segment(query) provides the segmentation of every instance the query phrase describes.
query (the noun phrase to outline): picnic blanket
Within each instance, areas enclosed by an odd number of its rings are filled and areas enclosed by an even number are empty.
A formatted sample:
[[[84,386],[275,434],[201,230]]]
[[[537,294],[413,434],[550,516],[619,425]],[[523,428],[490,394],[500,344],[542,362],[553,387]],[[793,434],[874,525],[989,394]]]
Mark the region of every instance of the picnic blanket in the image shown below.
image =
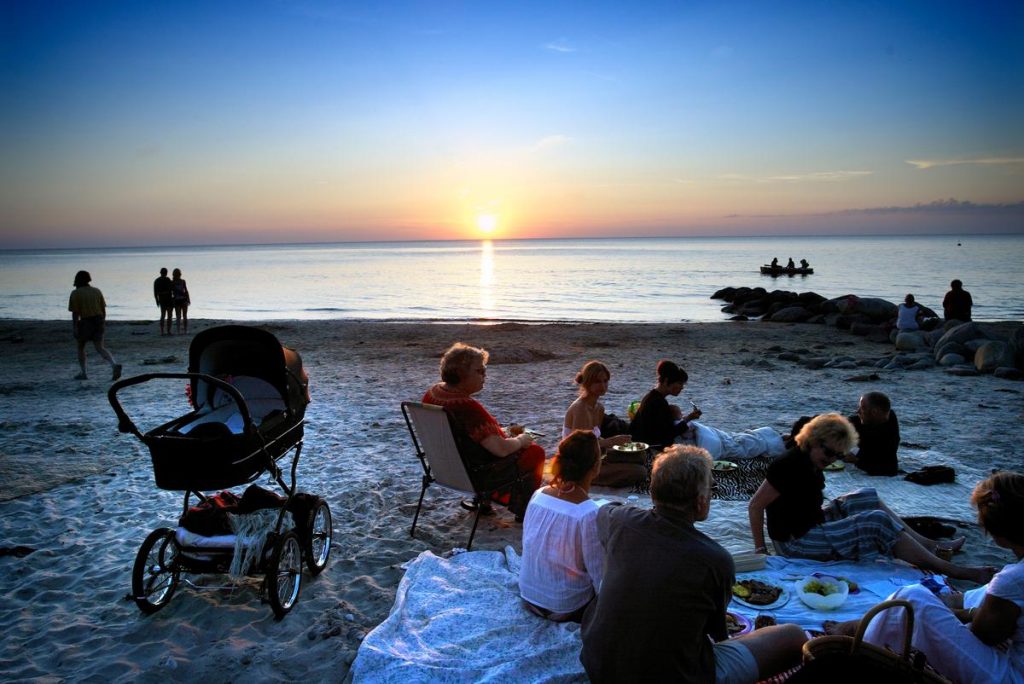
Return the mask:
[[[412,684],[420,682],[584,682],[588,680],[578,659],[581,646],[578,624],[556,624],[533,615],[522,606],[517,586],[521,559],[511,546],[502,551],[472,551],[445,558],[426,550],[407,564],[389,617],[366,636],[352,665],[353,681]],[[898,562],[853,563],[847,562],[826,563],[772,557],[764,570],[738,576],[766,578],[786,587],[792,596],[785,605],[770,611],[779,623],[790,622],[819,631],[824,619],[855,619],[901,585],[920,581],[923,573]],[[815,611],[802,604],[792,588],[792,578],[801,578],[816,571],[850,577],[860,584],[860,593],[852,595],[838,611]],[[729,609],[753,619],[760,612],[732,603]]]

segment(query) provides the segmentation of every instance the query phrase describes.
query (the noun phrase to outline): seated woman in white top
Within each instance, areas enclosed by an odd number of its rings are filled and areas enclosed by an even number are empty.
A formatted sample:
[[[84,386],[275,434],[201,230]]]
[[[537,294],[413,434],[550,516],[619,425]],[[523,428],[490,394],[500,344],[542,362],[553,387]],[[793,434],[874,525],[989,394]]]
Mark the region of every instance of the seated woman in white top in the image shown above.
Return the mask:
[[[579,387],[579,395],[567,410],[564,421],[562,436],[566,437],[575,430],[591,430],[598,438],[602,453],[612,447],[630,442],[632,438],[628,433],[603,438],[601,428],[605,420],[605,409],[599,399],[607,393],[610,380],[610,371],[601,361],[592,360],[587,362],[575,376],[575,382]],[[595,483],[600,486],[626,487],[647,479],[646,453],[622,455],[610,452]]]
[[[977,507],[979,523],[997,545],[1011,551],[1015,559],[996,574],[986,587],[980,605],[967,609],[963,606],[964,594],[941,594],[941,600],[921,585],[911,585],[900,589],[890,597],[909,601],[914,609],[912,644],[926,655],[929,664],[942,674],[956,682],[1024,682],[1024,473],[1000,472],[977,484],[970,501]],[[872,621],[865,635],[865,641],[879,645],[902,648],[904,636],[904,611],[892,609],[886,611]]]
[[[597,437],[593,432],[577,430],[561,441],[552,465],[554,476],[551,484],[536,491],[529,502],[523,526],[523,555],[519,581],[521,597],[530,611],[555,622],[580,621],[586,607],[600,589],[603,574],[604,552],[597,536],[596,521],[599,506],[588,497],[592,480],[601,468],[600,450]]]
[[[904,303],[898,306],[896,327],[898,331],[915,331],[919,329],[919,324],[918,319],[921,314],[921,307],[915,303],[915,297],[911,294],[907,294]]]

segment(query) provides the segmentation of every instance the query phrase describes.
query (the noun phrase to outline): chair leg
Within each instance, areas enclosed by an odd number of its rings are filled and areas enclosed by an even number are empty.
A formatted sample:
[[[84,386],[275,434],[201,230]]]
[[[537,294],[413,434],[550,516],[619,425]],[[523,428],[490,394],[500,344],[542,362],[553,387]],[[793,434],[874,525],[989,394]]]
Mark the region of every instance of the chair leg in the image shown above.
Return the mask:
[[[428,479],[424,475],[421,492],[410,533],[410,537],[414,537],[414,533],[424,498],[425,492],[430,483]]]
[[[467,546],[467,551],[471,550],[473,540],[483,508],[483,505],[478,505],[473,525]]]

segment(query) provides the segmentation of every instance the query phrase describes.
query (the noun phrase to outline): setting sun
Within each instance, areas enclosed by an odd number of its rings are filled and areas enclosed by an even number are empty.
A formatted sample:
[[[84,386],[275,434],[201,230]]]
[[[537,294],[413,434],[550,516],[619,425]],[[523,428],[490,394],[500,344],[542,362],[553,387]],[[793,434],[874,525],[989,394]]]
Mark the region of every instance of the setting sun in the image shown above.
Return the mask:
[[[476,219],[476,224],[479,231],[486,234],[494,232],[498,224],[498,217],[494,214],[479,214]]]

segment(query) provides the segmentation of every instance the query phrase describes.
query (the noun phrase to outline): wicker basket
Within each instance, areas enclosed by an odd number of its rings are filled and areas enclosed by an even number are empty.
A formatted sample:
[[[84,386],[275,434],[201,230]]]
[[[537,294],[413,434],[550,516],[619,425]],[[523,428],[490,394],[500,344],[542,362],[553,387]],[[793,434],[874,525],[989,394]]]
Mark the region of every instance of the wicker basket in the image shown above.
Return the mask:
[[[861,619],[855,636],[822,636],[807,641],[803,646],[803,660],[806,665],[814,661],[838,656],[868,665],[875,669],[891,674],[902,682],[914,682],[926,684],[952,684],[949,680],[938,673],[924,662],[923,657],[912,657],[911,646],[914,619],[912,605],[904,600],[889,600],[872,607]],[[881,611],[893,608],[904,608],[906,613],[904,640],[902,654],[863,641],[864,634],[873,617]]]

